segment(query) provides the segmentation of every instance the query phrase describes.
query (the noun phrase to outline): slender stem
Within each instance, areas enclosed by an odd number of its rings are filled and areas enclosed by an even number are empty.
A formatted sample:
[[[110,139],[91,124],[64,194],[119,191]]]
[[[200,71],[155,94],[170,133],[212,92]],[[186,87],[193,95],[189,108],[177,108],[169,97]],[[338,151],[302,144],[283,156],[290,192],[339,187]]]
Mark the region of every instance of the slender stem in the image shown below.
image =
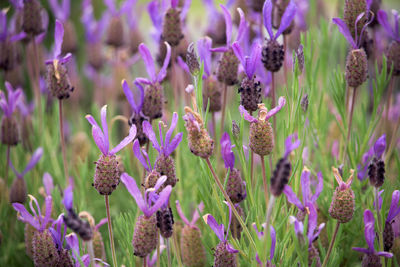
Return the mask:
[[[167,254],[168,262],[167,261],[168,267],[170,267],[172,266],[171,255],[171,251],[169,238],[166,239]]]
[[[272,104],[272,108],[274,108],[276,104],[275,87],[275,81],[274,76],[275,76],[274,72],[271,72],[271,92]],[[274,137],[276,137],[276,116],[273,116],[273,125]]]
[[[335,227],[334,233],[331,240],[327,253],[323,262],[322,267],[325,267],[327,265],[328,261],[329,258],[332,251],[337,234],[340,226],[340,222],[338,220]]]
[[[158,238],[157,247],[157,267],[160,267],[160,238]]]
[[[254,181],[254,177],[253,179],[254,175],[254,153],[251,149],[250,165],[250,179],[252,187],[253,188],[255,186]]]
[[[62,100],[59,100],[59,118],[60,136],[60,140],[62,151],[63,162],[64,168],[64,173],[67,186],[69,183],[69,178],[67,161],[66,154],[65,142],[63,124],[63,117]]]
[[[286,39],[288,38],[286,34],[284,34],[283,37],[284,53],[283,65],[284,71],[284,78],[286,86],[287,84],[287,74],[288,70],[287,66],[286,62],[287,64],[287,59],[286,55],[287,47],[288,40]]]
[[[263,243],[264,241],[264,247],[267,247],[268,241],[268,239],[270,235],[271,213],[272,214],[273,207],[275,203],[275,199],[276,199],[274,195],[271,195],[271,197],[268,203],[268,205],[266,215],[266,226],[264,230],[264,234],[265,232]]]
[[[108,225],[109,236],[111,249],[112,254],[113,266],[116,267],[117,267],[117,262],[115,250],[113,234],[111,218],[109,208],[109,202],[108,195],[105,195],[105,202],[107,215]]]
[[[377,219],[379,245],[380,251],[384,251],[383,236],[383,230],[382,219],[380,215],[379,204],[379,189],[376,187],[374,187],[375,199],[375,208]],[[381,262],[383,267],[385,267],[386,264],[385,259],[384,257],[381,257]]]
[[[143,267],[147,267],[147,257],[144,257],[143,260]]]
[[[90,265],[91,267],[95,267],[95,263],[94,261],[95,255],[94,257],[93,241],[91,240],[87,242],[87,246],[88,252],[90,259]]]
[[[264,189],[264,193],[266,205],[267,205],[268,201],[268,187],[266,177],[265,163],[265,159],[264,156],[259,156],[261,157],[262,173],[263,183]]]
[[[342,162],[343,164],[347,149],[347,148],[349,144],[350,138],[351,129],[352,125],[353,117],[355,103],[356,93],[357,88],[354,88],[352,96],[352,100],[350,108],[350,112],[348,122],[348,129],[347,133],[346,142],[344,148],[344,150],[342,156],[341,162]]]
[[[215,118],[215,112],[212,112],[212,122],[213,134],[215,140],[217,137],[216,121]],[[215,145],[219,143],[217,142],[216,142]]]
[[[221,136],[224,130],[224,126],[225,114],[227,98],[227,86],[228,85],[224,84],[223,93],[223,102],[221,118],[220,130],[220,134]]]
[[[214,179],[217,184],[217,185],[227,201],[231,207],[234,207],[234,205],[224,189],[223,186],[220,181],[215,172],[209,159],[210,158],[206,158],[205,160],[209,168],[212,173]],[[254,251],[258,251],[255,243],[247,227],[235,208],[233,208],[232,211],[242,227],[246,235],[249,240],[251,245],[254,250]]]
[[[6,158],[5,174],[5,182],[7,185],[8,181],[8,174],[10,159],[10,152],[11,146],[9,145],[7,145]]]
[[[35,39],[36,38],[31,39],[33,51],[33,66],[32,64],[33,70],[33,85],[35,89],[36,95],[36,103],[38,107],[40,128],[41,130],[43,127],[43,117],[41,99],[40,93],[39,76],[40,75],[39,70],[40,70],[39,57],[37,46]]]

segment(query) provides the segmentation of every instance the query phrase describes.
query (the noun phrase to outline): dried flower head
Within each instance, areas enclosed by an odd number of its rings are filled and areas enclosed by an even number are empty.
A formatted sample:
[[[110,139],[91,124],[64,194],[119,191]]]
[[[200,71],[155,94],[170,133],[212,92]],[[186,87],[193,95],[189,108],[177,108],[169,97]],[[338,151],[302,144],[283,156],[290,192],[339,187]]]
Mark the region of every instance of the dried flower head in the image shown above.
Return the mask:
[[[338,187],[336,189],[333,195],[331,204],[329,209],[329,213],[332,218],[337,219],[341,223],[345,223],[351,220],[353,217],[355,206],[354,191],[350,188],[353,178],[354,170],[350,170],[350,176],[346,183],[343,181],[338,169],[332,167],[333,174],[335,178],[338,183]]]

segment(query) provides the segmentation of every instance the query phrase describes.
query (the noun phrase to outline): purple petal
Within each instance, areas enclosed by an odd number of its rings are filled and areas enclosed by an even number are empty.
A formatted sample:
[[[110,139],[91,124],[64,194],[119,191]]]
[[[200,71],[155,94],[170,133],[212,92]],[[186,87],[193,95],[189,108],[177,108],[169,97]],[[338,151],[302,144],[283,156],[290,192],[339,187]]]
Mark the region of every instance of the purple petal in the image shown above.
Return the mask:
[[[280,25],[278,31],[276,32],[275,39],[279,37],[290,25],[295,16],[297,8],[297,7],[294,1],[292,0],[291,0],[286,9],[281,19]]]
[[[146,69],[151,81],[154,82],[156,81],[156,75],[154,61],[149,49],[147,47],[145,44],[141,43],[139,46],[139,51],[143,59],[145,66]]]
[[[166,55],[164,60],[163,65],[158,74],[157,77],[156,81],[161,83],[161,82],[165,77],[167,73],[167,69],[170,61],[171,55],[171,49],[170,45],[166,42],[164,42],[164,43],[167,48],[167,50]]]
[[[289,202],[297,206],[300,210],[304,211],[304,209],[305,209],[303,205],[291,188],[290,186],[286,185],[285,186],[283,191],[287,198],[288,202]]]
[[[226,232],[225,241],[228,240],[229,229],[230,229],[232,217],[232,208],[236,208],[235,207],[231,207],[230,203],[226,202],[228,201],[223,201],[225,205],[226,204],[228,206],[229,210],[229,217],[228,226]]]
[[[309,245],[314,241],[314,230],[316,229],[317,225],[317,212],[314,206],[312,205],[308,207],[310,212],[308,218],[308,225],[307,234]]]
[[[290,223],[294,224],[294,228],[296,236],[302,236],[304,231],[304,227],[303,223],[297,220],[294,216],[290,216],[289,219]]]
[[[334,18],[333,17],[332,22],[337,25],[339,30],[349,43],[353,48],[354,49],[358,48],[348,28],[346,23],[342,20],[339,18]]]
[[[41,229],[45,229],[48,223],[50,222],[51,218],[52,209],[53,205],[52,198],[49,194],[45,199],[45,205],[46,211],[45,209],[45,214],[41,227]]]
[[[173,188],[169,185],[165,187],[159,195],[159,197],[157,201],[148,209],[147,214],[144,211],[145,216],[148,217],[152,216],[157,210],[163,206],[163,205],[168,203],[172,189]]]
[[[138,107],[135,102],[133,94],[126,80],[124,79],[122,82],[122,87],[126,97],[128,101],[132,108],[135,112],[137,114]]]
[[[195,226],[195,225],[197,221],[200,217],[199,211],[200,212],[202,213],[204,209],[204,204],[202,201],[198,206],[196,210],[194,212],[192,216],[192,220],[191,220],[190,224],[192,227]]]
[[[170,143],[171,137],[173,132],[176,127],[178,120],[178,114],[175,112],[174,111],[172,118],[170,126],[165,136],[165,146],[168,147]]]
[[[246,32],[248,27],[247,21],[245,19],[244,13],[241,8],[237,8],[238,14],[239,12],[240,20],[238,31],[238,34],[236,40],[236,41],[241,42],[241,41],[245,35]]]
[[[176,208],[179,215],[182,220],[186,225],[190,225],[190,222],[189,221],[184,214],[180,205],[179,201],[177,199],[176,201]]]
[[[225,5],[220,4],[221,9],[222,9],[225,20],[226,28],[226,44],[229,45],[231,44],[232,26],[232,21],[231,16],[228,9],[224,6]]]
[[[45,190],[47,195],[51,195],[52,189],[53,191],[54,186],[52,177],[49,173],[45,172],[43,176],[43,182]]]
[[[104,105],[101,109],[100,118],[101,116],[101,122],[104,138],[104,144],[105,148],[104,148],[108,153],[109,149],[109,137],[108,132],[107,115],[107,105]]]
[[[290,153],[294,150],[298,148],[300,144],[300,140],[298,139],[297,134],[291,134],[293,135],[289,135],[285,141],[285,150],[284,157],[287,158]],[[294,142],[292,142],[292,140],[294,137]]]
[[[128,191],[132,196],[135,200],[138,206],[143,212],[143,213],[148,212],[148,209],[146,204],[139,189],[138,188],[134,179],[126,173],[123,173],[121,176],[121,180],[124,184]]]
[[[310,179],[310,171],[305,168],[302,172],[301,177],[301,186],[303,198],[303,202],[306,206],[307,204],[307,203],[311,198]]]
[[[262,49],[261,45],[257,43],[253,48],[249,59],[249,57],[246,57],[245,61],[245,71],[247,75],[248,78],[251,79],[255,73],[258,62],[259,63],[261,55],[261,49]]]
[[[57,59],[61,54],[61,49],[63,41],[64,31],[64,29],[62,23],[58,20],[56,20],[55,25],[55,35],[54,33],[55,43],[53,55],[54,59]]]
[[[275,230],[271,224],[270,229],[271,243],[270,254],[270,258],[271,262],[274,256],[275,249],[276,243],[276,234]]]
[[[133,144],[133,151],[135,156],[143,166],[148,172],[151,172],[151,166],[149,166],[147,161],[146,160],[143,156],[141,152],[141,150],[140,145],[138,140],[136,139]]]
[[[381,190],[378,192],[378,196],[379,202],[378,200],[379,204],[378,209],[381,210],[382,204],[383,201],[381,196],[384,191],[385,190]],[[373,205],[376,209],[376,202],[374,198]]]
[[[94,141],[95,142],[97,146],[104,155],[107,155],[108,153],[108,149],[106,149],[106,144],[105,138],[103,134],[103,133],[99,127],[93,125],[92,128],[92,134]]]
[[[215,219],[211,214],[207,214],[203,216],[203,219],[208,226],[212,229],[220,241],[225,241],[224,236],[224,225],[222,224],[218,224]]]
[[[387,222],[391,222],[400,212],[400,206],[399,202],[400,196],[400,192],[399,190],[395,190],[392,194],[392,198],[390,207],[388,215],[386,220]]]
[[[380,251],[382,252],[377,252],[376,255],[381,256],[388,258],[392,258],[393,256],[393,254],[389,252],[388,252]]]
[[[366,248],[352,247],[353,250],[366,254],[370,254],[370,251],[367,249]]]
[[[230,49],[229,48],[225,46],[223,47],[211,48],[210,51],[213,52],[226,52]]]
[[[234,247],[230,244],[227,242],[226,243],[226,249],[229,253],[234,254],[239,252],[238,250],[234,249]]]
[[[146,78],[138,77],[140,78],[136,78],[135,81],[136,82],[141,83],[139,84],[151,85],[152,83],[151,81]]]
[[[72,186],[68,186],[64,191],[63,204],[66,210],[71,210],[73,207],[73,190]]]
[[[260,232],[258,231],[256,223],[253,223],[252,225],[254,230],[255,230],[256,233],[259,239],[262,239],[263,235],[264,237],[264,232],[262,231]],[[266,227],[266,224],[265,223],[261,225],[262,227],[262,229]]]
[[[128,136],[127,136],[115,147],[108,153],[111,155],[115,154],[118,152],[123,148],[133,141],[135,137],[137,132],[135,124],[134,126],[133,124],[130,128]]]
[[[266,29],[270,37],[270,39],[274,39],[274,36],[272,28],[272,21],[271,23],[272,18],[272,14],[273,4],[271,0],[267,0],[264,2],[263,9],[263,22]]]
[[[96,225],[95,224],[95,228],[94,228],[97,232],[101,226],[107,223],[108,223],[108,219],[106,218],[102,218],[104,219],[101,219],[99,223]]]
[[[39,223],[26,209],[23,204],[17,203],[12,203],[13,208],[19,213],[18,219],[25,223],[28,223],[38,230],[40,228],[40,224]]]
[[[377,158],[381,158],[386,148],[386,135],[384,134],[375,142],[374,147],[374,152]]]
[[[221,152],[223,160],[224,160],[225,166],[226,169],[230,168],[231,172],[233,170],[235,162],[235,156],[232,150],[232,146],[229,134],[226,132],[224,132],[221,138],[221,142],[220,140],[221,146]]]
[[[181,21],[185,21],[187,14],[190,8],[191,2],[191,0],[184,0],[183,7],[181,8],[181,12],[180,17]]]
[[[364,231],[366,242],[369,248],[370,253],[371,252],[374,252],[374,241],[375,237],[374,222],[374,216],[371,211],[367,209],[364,213],[364,221],[365,227]]]
[[[200,60],[204,63],[204,71],[206,72],[207,76],[210,76],[211,74],[211,62],[212,64],[211,54],[210,50],[212,46],[212,39],[208,37],[206,37],[199,39],[197,42],[197,46]]]
[[[118,13],[117,9],[115,5],[114,0],[104,0],[104,4],[107,6],[108,10],[109,11],[114,15]]]
[[[285,104],[286,104],[286,100],[285,97],[281,96],[283,97],[279,97],[278,102],[278,106],[275,107],[269,111],[268,112],[265,118],[265,120],[267,120],[273,116],[282,109]]]
[[[244,115],[244,119],[250,122],[257,122],[258,120],[249,114],[247,110],[241,105],[239,107],[239,112],[240,112],[243,117]]]
[[[236,56],[239,60],[243,67],[245,68],[246,64],[245,59],[245,55],[244,57],[243,51],[238,41],[237,41],[232,44],[232,48]]]
[[[80,261],[78,259],[80,256],[79,251],[79,241],[77,235],[74,233],[73,233],[66,236],[66,241],[68,245],[71,249],[73,253],[72,254],[72,255],[76,261]]]
[[[29,162],[24,170],[21,175],[23,176],[34,167],[41,158],[43,154],[43,150],[40,146],[40,148],[36,149],[31,158]]]
[[[171,0],[171,6],[172,8],[176,8],[178,6],[179,0]]]
[[[3,9],[1,10],[0,11],[0,41],[2,41],[6,40],[8,32],[7,31],[7,11]]]
[[[398,33],[395,33],[392,28],[388,20],[388,18],[387,13],[383,10],[379,10],[377,14],[377,17],[378,21],[385,30],[390,37],[398,41],[399,41]]]
[[[143,131],[152,143],[153,147],[160,153],[162,152],[161,148],[159,144],[155,134],[151,125],[148,121],[143,121],[142,125],[143,129]]]
[[[178,146],[182,140],[183,135],[182,131],[175,136],[169,144],[167,148],[164,153],[167,156],[169,156]]]
[[[313,195],[312,196],[310,200],[313,203],[317,202],[316,201],[323,189],[323,177],[321,172],[318,172],[317,176],[318,182],[318,183],[315,190],[315,194]]]
[[[137,106],[137,110],[136,111],[138,115],[142,109],[143,104],[144,100],[144,89],[140,83],[135,80],[135,82],[134,83],[139,90],[140,94],[140,97],[139,102]]]
[[[155,192],[156,191],[164,184],[167,179],[167,176],[164,175],[160,177],[157,181],[154,187]]]
[[[19,41],[27,37],[27,34],[25,32],[21,32],[19,33],[14,35],[10,37],[10,42],[13,42],[11,43]]]
[[[188,66],[184,60],[183,60],[181,56],[178,56],[177,58],[177,62],[180,67],[188,74],[191,74],[190,70]]]

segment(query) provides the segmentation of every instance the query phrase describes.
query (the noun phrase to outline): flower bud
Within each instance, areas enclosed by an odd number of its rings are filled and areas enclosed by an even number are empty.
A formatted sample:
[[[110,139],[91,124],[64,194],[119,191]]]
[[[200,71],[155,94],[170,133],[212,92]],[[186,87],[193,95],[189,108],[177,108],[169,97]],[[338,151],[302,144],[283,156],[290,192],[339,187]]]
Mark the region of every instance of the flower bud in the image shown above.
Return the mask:
[[[119,48],[124,45],[124,27],[122,19],[118,16],[115,16],[111,18],[110,23],[108,26],[106,37],[106,44],[114,47],[115,48]]]
[[[6,71],[10,71],[14,69],[18,64],[16,47],[16,43],[13,43],[6,39],[6,40],[0,42],[0,69],[2,69]]]
[[[278,72],[282,66],[283,65],[284,57],[284,50],[283,45],[281,45],[275,40],[270,40],[263,46],[262,53],[262,61],[264,65],[265,69],[271,72]]]
[[[158,232],[156,224],[157,224],[157,220],[155,215],[153,215],[149,218],[147,218],[143,215],[138,217],[135,227],[132,242],[134,253],[134,255],[140,257],[144,258],[153,251],[157,247],[158,241]]]
[[[388,65],[389,69],[393,66],[393,76],[399,76],[400,74],[400,43],[395,41],[392,41],[388,49],[387,56]]]
[[[219,62],[217,73],[217,77],[218,81],[227,85],[227,86],[231,86],[237,83],[239,81],[237,80],[238,72],[239,61],[231,48],[228,51],[224,52]]]
[[[56,266],[59,259],[58,252],[51,234],[49,230],[45,228],[45,230],[41,232],[37,231],[34,233],[32,241],[33,253],[33,259],[35,267],[41,267]]]
[[[258,120],[260,121],[250,123],[249,140],[249,145],[253,152],[258,155],[263,156],[269,155],[272,151],[274,147],[274,139],[273,130],[270,122],[263,120]]]
[[[101,42],[96,42],[98,43],[91,43],[87,44],[86,54],[88,63],[89,63],[91,67],[98,71],[103,67],[105,61],[103,55],[102,51],[103,45]]]
[[[241,98],[240,103],[249,113],[256,111],[258,108],[258,104],[262,103],[261,86],[260,81],[255,81],[254,76],[251,80],[246,76],[243,80],[240,87],[239,86],[238,93],[240,93]]]
[[[272,194],[277,197],[282,194],[284,187],[288,182],[290,177],[291,169],[291,164],[287,158],[281,158],[278,162],[273,172],[271,179],[270,189]]]
[[[200,267],[205,266],[207,261],[206,256],[206,252],[204,247],[202,243],[200,231],[197,227],[192,227],[188,225],[184,225],[186,226],[182,229],[181,236],[180,248],[181,248],[182,261],[185,266],[192,267]]]
[[[20,140],[19,135],[19,130],[17,122],[13,116],[9,117],[5,116],[3,116],[0,127],[1,131],[1,140],[2,144],[12,146],[14,146],[18,144]]]
[[[68,216],[64,216],[64,221],[68,228],[69,228],[75,232],[82,240],[87,241],[92,240],[93,236],[93,232],[92,228],[89,223],[89,222],[83,220],[76,214],[74,210],[70,209],[72,210],[68,210]]]
[[[68,72],[64,65],[58,62],[57,64],[48,64],[47,66],[47,70],[46,81],[48,89],[50,90],[53,96],[58,98],[59,100],[69,98],[71,92],[73,92],[74,88],[71,84],[69,79]]]
[[[10,203],[19,203],[24,204],[27,198],[27,192],[26,183],[24,179],[25,178],[16,177],[18,178],[14,179],[12,186],[11,186],[9,198],[10,198]]]
[[[44,31],[42,19],[42,8],[40,4],[37,0],[26,0],[24,1],[23,10],[23,17],[22,28],[24,32],[31,36],[36,36]]]
[[[329,209],[329,213],[332,218],[336,219],[341,223],[345,223],[351,220],[353,217],[354,212],[355,208],[355,203],[354,194],[353,190],[349,187],[342,190],[338,187],[337,187],[334,193],[331,204]]]
[[[349,86],[355,88],[359,87],[361,85],[366,81],[367,77],[368,68],[367,67],[367,57],[365,52],[364,49],[357,49],[349,51],[347,58],[345,70],[345,79],[348,85]]]
[[[175,164],[173,160],[172,157],[168,156],[169,157],[163,156],[165,155],[161,153],[157,158],[155,164],[155,169],[162,177],[163,175],[167,176],[167,179],[163,186],[171,185],[173,188],[178,180],[176,177],[175,166]]]
[[[385,171],[385,164],[383,160],[381,159],[378,160],[378,159],[374,157],[371,163],[369,164],[368,169],[368,175],[370,182],[371,185],[377,188],[382,186],[384,182],[385,176],[384,177]]]
[[[308,108],[309,102],[308,98],[308,94],[306,94],[302,97],[301,102],[301,107],[304,112],[306,112]]]
[[[171,47],[178,46],[180,42],[184,37],[181,27],[181,20],[180,15],[181,11],[178,9],[172,8],[170,8],[166,11],[163,22],[163,26],[162,39],[167,42],[168,42]]]
[[[158,84],[153,84],[145,86],[145,92],[142,110],[143,114],[152,120],[163,117],[162,116],[163,106],[164,102],[163,89],[161,85],[157,83]]]
[[[210,76],[204,81],[203,94],[203,106],[204,110],[206,110],[209,100],[209,111],[212,112],[217,112],[221,110],[221,93],[220,86],[218,82],[214,77],[215,76]]]
[[[237,139],[238,139],[240,135],[240,128],[236,121],[234,120],[232,120],[232,134],[236,140]]]
[[[138,49],[139,45],[144,42],[142,35],[137,27],[133,29],[130,29],[129,36],[129,48],[132,55],[136,54],[139,50]]]
[[[226,242],[220,242],[215,249],[214,254],[214,267],[235,267],[237,266],[237,262],[236,255],[228,251],[226,247]]]
[[[93,245],[95,259],[96,258],[104,260],[106,259],[104,244],[101,233],[97,230],[94,230],[93,233]]]
[[[242,178],[239,170],[235,168],[232,168],[230,172],[227,182],[226,187],[226,191],[229,197],[233,203],[239,203],[245,199],[246,195],[246,187],[245,183]]]
[[[112,155],[106,156],[102,154],[96,163],[95,161],[96,167],[94,178],[94,183],[92,184],[98,192],[102,195],[109,195],[113,192],[120,181],[119,162],[116,156]]]
[[[173,214],[171,208],[164,208],[166,209],[159,210],[156,212],[157,226],[159,228],[161,236],[164,238],[170,238],[173,234],[173,227],[174,223]]]

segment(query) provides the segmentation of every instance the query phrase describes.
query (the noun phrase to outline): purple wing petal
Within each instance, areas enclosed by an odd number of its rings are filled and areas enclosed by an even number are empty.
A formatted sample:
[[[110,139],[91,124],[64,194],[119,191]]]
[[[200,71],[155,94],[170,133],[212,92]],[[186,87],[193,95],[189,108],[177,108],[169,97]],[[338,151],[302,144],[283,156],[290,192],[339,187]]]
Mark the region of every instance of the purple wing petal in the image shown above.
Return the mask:
[[[30,170],[34,167],[41,158],[43,154],[43,150],[41,147],[37,149],[36,150],[33,154],[29,162],[26,167],[22,173],[22,177],[23,176]]]
[[[51,193],[54,187],[52,176],[47,172],[45,172],[43,176],[43,182],[45,190],[47,195],[51,195]]]
[[[224,225],[222,224],[218,224],[215,219],[211,214],[207,214],[203,216],[203,219],[208,226],[212,229],[220,241],[224,241]]]
[[[317,176],[318,182],[318,183],[315,190],[315,194],[311,197],[310,201],[313,203],[315,203],[315,202],[319,196],[323,189],[323,177],[321,172],[318,172]]]
[[[103,225],[107,223],[108,223],[108,219],[106,218],[102,218],[104,219],[101,219],[99,223],[96,225],[95,226],[95,230],[97,230],[97,232],[99,228]]]
[[[204,209],[204,204],[202,201],[198,206],[196,210],[194,212],[192,216],[192,220],[191,220],[190,224],[192,227],[196,224],[197,220],[201,217],[200,216],[199,212],[202,213]]]
[[[296,11],[297,7],[294,1],[292,0],[291,0],[286,8],[286,9],[283,15],[282,16],[279,28],[277,32],[276,31],[275,39],[279,37],[290,25],[295,16]]]
[[[141,83],[139,84],[151,85],[152,83],[149,79],[140,77],[138,78],[137,79],[136,77],[135,82]]]
[[[146,69],[151,81],[154,82],[156,81],[156,75],[154,61],[149,49],[147,47],[145,44],[141,43],[139,46],[139,51],[143,59],[145,66]]]
[[[388,215],[386,220],[387,222],[391,222],[400,212],[400,206],[399,202],[400,196],[400,192],[399,190],[395,190],[392,194],[392,198],[390,207]]]
[[[58,20],[56,20],[55,25],[55,33],[54,37],[55,39],[55,43],[53,55],[54,59],[57,59],[61,54],[61,49],[63,41],[64,31],[64,29],[62,23]]]
[[[173,138],[164,152],[166,156],[169,156],[178,146],[182,140],[183,133],[181,132],[180,132]]]
[[[108,153],[109,149],[109,137],[108,132],[107,115],[107,105],[104,105],[101,109],[101,123],[103,131],[104,139],[104,144],[105,148],[104,148]]]
[[[261,49],[262,49],[261,45],[257,43],[253,48],[251,53],[250,58],[246,58],[245,69],[245,71],[248,77],[251,78],[252,78],[255,73],[257,65],[260,61],[261,53]]]
[[[376,142],[374,145],[374,151],[377,158],[381,158],[386,148],[386,136],[384,133]]]
[[[117,14],[117,12],[118,12],[114,2],[114,0],[104,0],[104,4],[106,5],[108,9],[113,15]]]
[[[190,70],[188,66],[184,60],[183,60],[181,56],[178,56],[177,58],[177,62],[180,67],[188,74],[191,74]]]
[[[285,158],[294,150],[298,148],[300,144],[300,140],[298,139],[297,134],[291,134],[293,135],[289,135],[285,141],[285,151],[284,156]],[[292,142],[292,140],[294,137],[294,142]]]
[[[128,191],[132,196],[135,200],[139,208],[144,212],[148,210],[145,202],[139,189],[136,184],[135,180],[130,176],[126,173],[123,173],[121,176],[121,180],[124,184]]]
[[[176,201],[176,208],[179,215],[182,220],[186,225],[190,225],[190,222],[189,221],[184,214],[180,205],[179,201],[177,199]]]
[[[176,8],[178,6],[179,0],[171,0],[171,6],[172,8]]]
[[[263,22],[266,29],[270,37],[270,39],[274,39],[274,36],[272,28],[272,21],[271,23],[272,17],[272,13],[273,5],[271,0],[267,0],[264,2],[263,9]]]
[[[221,146],[221,152],[223,160],[224,160],[225,166],[226,169],[230,168],[232,172],[235,162],[235,157],[233,152],[231,148],[232,148],[232,146],[229,134],[226,132],[224,132],[221,138],[221,142],[220,140]]]
[[[274,256],[275,249],[276,243],[276,234],[275,230],[271,224],[270,229],[271,240],[270,257],[271,262]]]
[[[265,118],[265,120],[267,120],[273,116],[283,108],[283,107],[286,103],[286,99],[283,97],[279,97],[278,102],[278,106],[275,107],[269,111],[268,112]]]
[[[294,216],[290,216],[289,219],[290,223],[294,224],[295,235],[296,234],[298,236],[302,236],[304,231],[304,227],[303,223],[297,220]]]
[[[74,233],[73,233],[66,236],[66,241],[68,245],[71,249],[73,253],[72,254],[75,260],[79,262],[78,258],[80,257],[79,250],[79,241],[77,235]]]
[[[380,251],[382,252],[377,252],[377,253],[378,256],[382,256],[388,258],[392,258],[393,256],[393,254],[389,252]]]
[[[378,193],[378,198],[379,205],[378,207],[380,211],[381,209],[383,200],[381,196],[384,191],[385,190],[380,190]],[[373,204],[373,205],[376,209],[376,202],[374,199]]]
[[[53,205],[52,197],[49,194],[45,199],[45,214],[41,227],[41,229],[45,229],[50,221],[51,220],[51,216]]]
[[[129,144],[129,143],[133,141],[135,137],[137,132],[136,127],[135,125],[132,125],[129,130],[129,134],[115,147],[108,153],[111,155],[115,154],[118,152],[123,148]]]
[[[39,229],[40,228],[40,224],[39,223],[26,209],[23,204],[17,203],[13,203],[12,205],[15,210],[19,213],[18,219],[24,222],[24,223],[28,223],[32,225],[35,229]]]
[[[7,12],[3,9],[4,10],[0,10],[0,41],[4,41],[7,37],[8,32],[7,31]]]
[[[160,177],[157,181],[154,187],[154,191],[156,191],[164,184],[167,179],[167,176],[164,175]]]
[[[244,115],[244,119],[250,122],[257,122],[258,120],[249,114],[247,110],[241,105],[239,107],[239,112],[240,112],[243,117]]]
[[[312,204],[309,208],[310,214],[309,212],[308,221],[308,225],[307,234],[309,245],[314,241],[314,230],[316,229],[317,225],[317,212],[314,206]]]
[[[332,22],[337,25],[339,30],[349,43],[353,48],[354,49],[358,48],[357,47],[357,46],[354,39],[353,38],[348,28],[346,23],[342,20],[339,18],[334,18],[333,17]]]
[[[19,33],[14,35],[10,37],[10,42],[13,42],[11,43],[19,41],[27,37],[27,34],[25,32],[21,32]]]
[[[305,209],[303,205],[296,195],[293,191],[291,187],[287,185],[286,184],[283,191],[287,198],[288,202],[289,202],[297,206],[300,210],[304,211],[304,209]]]
[[[143,121],[142,125],[143,129],[143,131],[152,143],[153,146],[160,154],[162,151],[155,134],[151,125],[148,121]]]
[[[165,136],[165,146],[168,147],[170,142],[171,138],[173,132],[176,127],[178,120],[178,114],[175,112],[174,111],[172,118],[170,126]]]
[[[367,209],[364,213],[364,220],[365,228],[364,232],[367,245],[368,245],[369,249],[370,252],[374,252],[374,241],[375,237],[374,222],[374,216],[371,211]]]
[[[225,20],[226,28],[226,44],[229,45],[231,44],[232,28],[232,21],[231,16],[228,9],[224,6],[225,5],[220,4],[221,9],[222,9]]]
[[[239,251],[235,249],[232,245],[227,242],[226,243],[226,249],[229,253],[234,254],[234,253],[238,253]]]
[[[188,12],[190,8],[191,2],[191,0],[184,0],[184,3],[182,8],[181,11],[180,17],[181,21],[184,21],[186,18]]]
[[[248,27],[247,22],[245,18],[244,13],[241,8],[237,8],[238,14],[239,12],[240,20],[238,31],[238,34],[236,39],[238,42],[242,42],[241,41],[245,35]]]
[[[264,232],[262,231],[259,232],[257,228],[257,227],[256,223],[253,223],[252,225],[254,230],[255,230],[256,233],[259,239],[261,240],[264,235]],[[262,224],[262,229],[265,228],[265,224]]]
[[[145,212],[144,212],[147,217],[149,217],[153,215],[156,211],[169,201],[170,193],[171,195],[172,187],[169,185],[165,187],[159,195],[159,197],[155,203],[148,209],[147,216]]]
[[[351,248],[354,250],[365,254],[369,254],[371,252],[369,250],[365,248],[353,247]]]
[[[126,97],[133,110],[137,113],[138,106],[136,105],[133,94],[126,80],[124,79],[122,82],[122,87]]]
[[[140,145],[138,140],[136,139],[133,144],[133,151],[135,156],[143,166],[148,172],[151,172],[151,166],[149,166],[147,161],[146,160],[143,156],[141,152],[141,150]]]
[[[388,18],[387,13],[383,10],[379,10],[377,14],[377,17],[378,21],[385,30],[390,37],[394,39],[396,39],[396,34],[393,30],[388,20]]]
[[[104,155],[106,155],[108,154],[108,150],[106,148],[104,135],[97,123],[91,115],[87,115],[86,118],[92,125],[92,134],[94,141],[95,142],[97,146]]]
[[[224,46],[225,47],[210,48],[210,51],[213,52],[226,52],[230,49],[228,47]]]
[[[135,84],[138,89],[139,89],[140,95],[139,103],[138,103],[136,112],[139,113],[142,109],[143,104],[144,100],[144,89],[140,83],[135,80],[134,84]]]
[[[171,55],[171,49],[170,45],[166,42],[164,42],[165,45],[167,49],[166,55],[164,60],[163,65],[159,72],[157,76],[157,80],[155,81],[161,82],[165,77],[167,73],[167,69],[170,61]]]
[[[63,204],[66,210],[71,210],[73,207],[73,190],[72,186],[68,186],[64,191]]]
[[[232,48],[236,56],[239,60],[243,67],[245,68],[246,64],[245,61],[245,57],[243,53],[243,51],[238,41],[237,41],[232,44]]]
[[[212,39],[208,37],[206,37],[199,39],[197,42],[197,46],[200,59],[200,60],[204,62],[204,70],[207,74],[207,76],[210,76],[211,74],[211,62],[212,64],[211,54],[210,50],[212,46]]]
[[[303,199],[302,198],[304,204],[307,205],[307,203],[311,198],[310,179],[310,171],[306,169],[305,168],[302,172],[301,177],[301,187],[302,191]]]

